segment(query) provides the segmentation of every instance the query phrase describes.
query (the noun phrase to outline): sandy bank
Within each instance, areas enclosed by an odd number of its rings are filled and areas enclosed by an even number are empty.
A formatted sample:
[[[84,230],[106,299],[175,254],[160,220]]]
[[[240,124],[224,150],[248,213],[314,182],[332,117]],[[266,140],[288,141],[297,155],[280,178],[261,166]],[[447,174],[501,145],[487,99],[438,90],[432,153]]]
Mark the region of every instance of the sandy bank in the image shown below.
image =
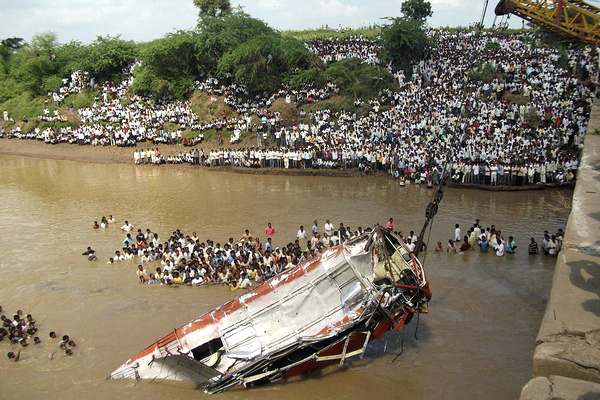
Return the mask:
[[[70,144],[58,144],[52,145],[37,141],[13,139],[0,139],[0,154],[7,155],[15,155],[29,157],[99,163],[116,163],[133,164],[133,152],[138,149],[154,148],[158,147],[162,154],[173,154],[181,151],[187,152],[194,148],[180,145],[139,145],[135,147],[94,146]],[[358,171],[350,170],[297,169],[262,169],[231,167],[217,167],[210,170],[250,174],[305,176],[366,176]],[[195,167],[187,164],[179,164],[178,167]],[[211,146],[198,146],[206,149]]]
[[[12,139],[2,139],[0,142],[0,154],[9,155],[15,155],[40,158],[67,160],[102,163],[132,163],[132,158],[133,148],[107,147],[79,146],[81,145],[63,144],[50,145],[42,142],[36,141]]]

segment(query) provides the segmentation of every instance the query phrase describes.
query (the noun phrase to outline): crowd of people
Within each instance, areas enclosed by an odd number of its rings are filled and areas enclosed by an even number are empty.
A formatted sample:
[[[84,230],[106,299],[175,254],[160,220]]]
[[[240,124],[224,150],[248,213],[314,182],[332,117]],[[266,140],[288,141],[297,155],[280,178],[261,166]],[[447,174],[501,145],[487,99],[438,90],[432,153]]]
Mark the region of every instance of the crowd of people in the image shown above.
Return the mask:
[[[369,64],[375,65],[380,63],[380,55],[382,51],[382,46],[378,40],[371,40],[361,35],[355,35],[345,38],[339,38],[317,39],[307,42],[306,45],[310,51],[319,56],[321,60],[327,63],[349,59],[358,59]]]
[[[0,137],[36,139],[51,143],[61,142],[98,145],[133,146],[139,143],[196,145],[204,139],[201,133],[193,139],[184,137],[183,130],[201,132],[211,129],[230,132],[230,143],[239,143],[245,136],[257,141],[255,145],[225,147],[220,139],[217,148],[204,152],[196,148],[169,155],[139,156],[144,150],[135,150],[136,163],[186,163],[210,166],[240,166],[254,168],[298,168],[355,169],[365,172],[382,171],[404,182],[435,182],[448,165],[451,179],[458,184],[525,185],[569,182],[575,178],[582,141],[586,132],[590,108],[598,78],[598,52],[589,47],[568,50],[564,55],[555,49],[532,44],[532,33],[453,32],[431,29],[428,33],[434,44],[429,58],[414,65],[410,76],[389,67],[400,87],[399,91],[383,90],[377,99],[355,101],[363,112],[322,110],[307,113],[302,109],[300,123],[290,125],[269,108],[278,97],[297,105],[327,98],[339,90],[334,84],[297,91],[284,88],[267,98],[250,97],[242,85],[224,85],[213,77],[197,83],[197,88],[213,96],[222,96],[235,112],[204,121],[199,118],[186,101],[158,101],[126,94],[133,79],[130,66],[120,84],[105,83],[99,87],[99,96],[91,107],[79,109],[81,124],[76,127],[36,129],[32,132],[0,131]],[[360,37],[347,39],[325,39],[308,43],[309,48],[328,62],[351,57],[378,64],[379,42]],[[90,79],[81,73],[66,80],[64,94],[75,92]],[[484,65],[495,73],[487,78],[475,74]],[[166,131],[165,123],[178,128]]]
[[[236,112],[243,115],[256,115],[260,117],[274,118],[275,114],[269,112],[269,107],[278,99],[284,99],[286,103],[298,106],[306,104],[311,104],[317,101],[326,99],[338,93],[339,89],[334,83],[330,82],[326,83],[324,87],[318,88],[308,85],[299,89],[294,89],[287,87],[282,88],[268,97],[258,95],[253,97],[243,85],[229,84],[231,85],[223,85],[216,77],[209,77],[202,82],[198,81],[195,84],[195,89],[214,96],[222,96],[224,103],[229,106]],[[217,99],[213,97],[211,99],[214,103]]]
[[[114,217],[110,214],[108,218],[106,216],[102,216],[99,224],[97,220],[93,222],[93,229],[106,229],[110,226],[108,225],[114,223],[115,221]]]
[[[327,249],[370,231],[371,227],[351,227],[343,223],[334,225],[328,218],[322,226],[316,218],[310,227],[299,226],[294,239],[280,246],[274,242],[276,235],[278,243],[284,243],[276,233],[276,229],[271,222],[267,223],[262,233],[254,234],[246,228],[239,238],[231,237],[223,243],[210,240],[201,240],[196,232],[186,233],[177,228],[163,241],[158,234],[150,229],[135,228],[127,220],[122,228],[124,235],[121,248],[109,258],[107,264],[117,264],[123,262],[137,263],[136,276],[141,284],[152,285],[179,285],[200,286],[210,284],[224,284],[233,290],[250,288],[267,279],[294,267],[305,260],[318,256]],[[452,236],[445,247],[439,240],[433,249],[434,253],[465,253],[471,251],[494,254],[499,257],[518,252],[517,237],[505,236],[494,224],[484,228],[478,218],[463,236],[459,223],[455,225]],[[552,235],[545,231],[541,247],[543,254],[556,257],[562,246],[564,231],[560,229]],[[392,217],[382,227],[400,236],[409,252],[414,252],[419,242],[417,234],[412,230],[407,234],[398,230]],[[526,248],[529,255],[537,254],[541,251],[535,238],[531,238]],[[421,243],[421,251],[429,251],[426,243]]]
[[[35,346],[43,343],[39,336],[39,328],[37,323],[31,314],[24,315],[23,310],[17,310],[11,318],[4,315],[2,307],[0,305],[0,343],[6,339],[13,346],[18,346],[17,351],[10,351],[6,354],[8,359],[17,362],[20,360],[23,350],[31,344]],[[74,340],[67,335],[63,335],[61,340],[58,341],[58,346],[61,352],[68,356],[73,355],[73,348],[77,346]],[[58,339],[57,334],[53,331],[49,331],[49,340],[55,343]],[[53,360],[55,352],[51,352],[48,357]]]
[[[493,252],[497,257],[502,257],[508,254],[513,254],[517,252],[517,242],[516,237],[512,236],[504,237],[501,230],[493,225],[483,228],[478,218],[473,225],[469,227],[465,235],[462,235],[460,224],[455,224],[453,233],[453,237],[449,239],[445,249],[441,241],[438,241],[434,250],[437,253],[464,253],[473,250],[478,250],[482,253]],[[544,231],[542,245],[541,249],[544,255],[555,256],[561,251],[564,234],[563,229],[558,229],[555,234],[551,234],[547,231]],[[540,251],[539,245],[534,237],[531,237],[527,247],[527,251],[529,255],[537,255]]]
[[[169,285],[181,284],[198,286],[208,284],[227,284],[231,289],[246,288],[291,268],[307,259],[315,256],[326,249],[370,230],[360,227],[353,229],[341,223],[336,227],[327,219],[322,229],[315,219],[309,233],[300,225],[295,239],[280,247],[274,245],[275,228],[269,222],[264,230],[264,240],[260,240],[262,235],[253,235],[246,229],[239,239],[229,238],[226,242],[221,243],[210,240],[201,241],[196,233],[187,234],[178,229],[172,232],[167,241],[162,241],[158,234],[148,229],[138,229],[134,234],[131,229],[123,229],[125,233],[121,248],[108,260],[108,265],[124,261],[137,260],[139,264],[136,274],[141,283],[152,285],[158,284]]]
[[[432,31],[432,35],[437,44],[430,59],[415,66],[412,78],[407,81],[399,71],[396,76],[402,88],[399,92],[385,91],[379,99],[364,103],[370,111],[361,117],[355,113],[321,110],[311,114],[299,125],[285,126],[269,121],[268,128],[256,131],[256,144],[242,148],[218,148],[205,151],[196,149],[137,161],[157,164],[166,163],[259,168],[299,168],[354,169],[365,172],[379,171],[388,173],[401,182],[436,183],[450,160],[448,167],[451,180],[458,184],[495,185],[523,185],[564,183],[575,180],[580,147],[586,131],[593,91],[589,83],[598,77],[598,54],[590,48],[568,51],[565,68],[560,66],[560,54],[554,49],[530,46],[524,37],[486,33],[479,36],[467,32],[455,33]],[[470,79],[469,74],[477,63],[491,65],[497,72],[491,83]],[[336,46],[322,46],[327,50]]]

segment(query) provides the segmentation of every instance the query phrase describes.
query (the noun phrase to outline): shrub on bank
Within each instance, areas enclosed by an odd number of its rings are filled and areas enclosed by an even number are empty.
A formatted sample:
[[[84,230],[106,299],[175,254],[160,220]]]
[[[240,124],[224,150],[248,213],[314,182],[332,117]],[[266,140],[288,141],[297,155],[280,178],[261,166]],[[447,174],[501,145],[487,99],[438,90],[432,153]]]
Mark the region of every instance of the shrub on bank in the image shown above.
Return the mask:
[[[280,88],[286,76],[309,68],[318,63],[315,56],[311,54],[301,41],[291,38],[285,38],[278,34],[272,33],[256,37],[238,46],[224,54],[219,61],[217,70],[220,77],[245,86],[251,94],[265,94],[274,92]]]
[[[334,83],[340,88],[340,93],[345,96],[356,99],[356,98],[369,99],[376,97],[382,89],[397,89],[397,83],[387,69],[380,66],[366,64],[357,59],[350,59],[331,63],[324,72],[325,79]]]

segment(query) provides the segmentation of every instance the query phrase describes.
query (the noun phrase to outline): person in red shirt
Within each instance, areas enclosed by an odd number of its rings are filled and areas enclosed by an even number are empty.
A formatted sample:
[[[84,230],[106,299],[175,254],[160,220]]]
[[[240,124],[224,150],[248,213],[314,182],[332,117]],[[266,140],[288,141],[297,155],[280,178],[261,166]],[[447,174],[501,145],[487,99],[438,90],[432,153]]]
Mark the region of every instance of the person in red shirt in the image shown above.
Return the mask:
[[[389,218],[388,222],[386,223],[385,227],[388,231],[393,232],[395,229],[395,225],[393,221],[393,218]]]
[[[270,222],[267,225],[266,229],[265,227],[265,235],[268,237],[273,237],[274,233],[275,233],[275,229],[273,228],[271,223]]]

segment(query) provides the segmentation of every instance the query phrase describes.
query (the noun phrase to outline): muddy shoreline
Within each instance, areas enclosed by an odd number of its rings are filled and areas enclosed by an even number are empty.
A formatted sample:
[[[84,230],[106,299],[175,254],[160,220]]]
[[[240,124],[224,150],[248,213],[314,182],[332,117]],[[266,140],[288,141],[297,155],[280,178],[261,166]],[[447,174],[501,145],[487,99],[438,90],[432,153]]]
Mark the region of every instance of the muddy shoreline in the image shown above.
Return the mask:
[[[180,145],[140,145],[133,147],[94,146],[61,143],[52,145],[37,141],[14,139],[0,139],[0,155],[8,155],[50,159],[109,164],[133,164],[133,152],[137,149],[145,149],[149,147],[157,148],[164,154],[169,154],[179,151],[188,151],[193,148]],[[383,176],[387,175],[382,173],[366,175],[358,171],[350,170],[318,169],[299,169],[265,168],[217,167],[210,170],[240,174],[259,175],[314,176],[347,177],[368,177],[376,175]],[[517,186],[465,185],[463,184],[449,183],[448,187],[493,191],[520,191],[549,189],[559,187],[573,187],[575,182],[563,184],[556,184]],[[193,168],[194,166],[186,164],[178,164],[172,166]],[[209,148],[212,146],[200,145],[197,148]]]

